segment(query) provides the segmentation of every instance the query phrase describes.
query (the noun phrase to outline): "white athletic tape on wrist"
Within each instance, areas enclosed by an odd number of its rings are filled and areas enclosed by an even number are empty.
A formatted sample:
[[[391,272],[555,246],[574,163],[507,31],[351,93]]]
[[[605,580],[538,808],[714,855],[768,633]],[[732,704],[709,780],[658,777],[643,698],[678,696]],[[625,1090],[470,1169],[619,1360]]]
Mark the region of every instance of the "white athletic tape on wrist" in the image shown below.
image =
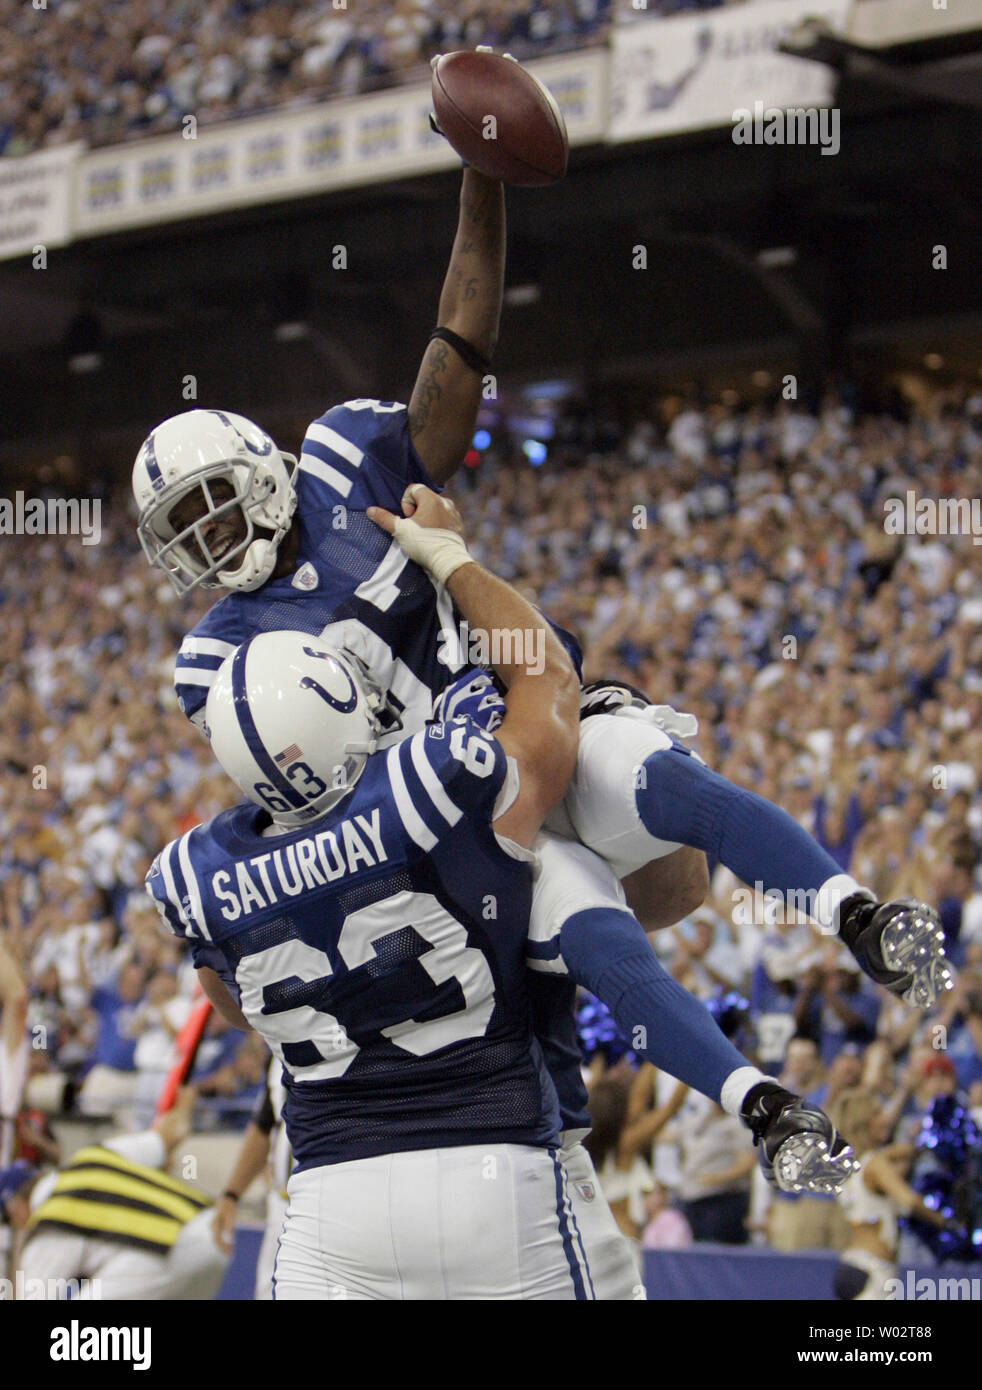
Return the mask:
[[[453,531],[445,528],[424,528],[410,518],[399,518],[395,524],[395,537],[409,557],[428,571],[437,582],[445,585],[455,570],[472,561],[463,538]]]

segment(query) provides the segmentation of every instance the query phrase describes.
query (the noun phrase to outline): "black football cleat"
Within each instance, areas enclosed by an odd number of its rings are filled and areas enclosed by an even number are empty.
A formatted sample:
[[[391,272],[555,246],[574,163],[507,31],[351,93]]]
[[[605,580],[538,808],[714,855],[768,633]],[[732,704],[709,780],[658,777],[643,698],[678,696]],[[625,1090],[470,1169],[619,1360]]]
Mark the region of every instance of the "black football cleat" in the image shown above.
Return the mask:
[[[913,1007],[929,1009],[942,994],[954,986],[954,975],[944,951],[944,934],[937,913],[925,904],[909,899],[879,903],[866,891],[851,895],[840,906],[838,916],[839,935],[867,976]]]
[[[839,1134],[823,1111],[773,1082],[763,1082],[752,1088],[744,1100],[740,1116],[753,1134],[755,1146],[759,1146],[760,1166],[768,1182],[787,1193],[814,1195],[836,1195],[850,1176],[859,1168],[851,1148]]]
[[[586,685],[581,689],[580,721],[593,715],[625,713],[654,725],[674,739],[686,739],[694,737],[698,732],[698,721],[694,715],[676,710],[673,706],[653,704],[643,691],[627,683],[614,680],[599,680]]]
[[[581,688],[580,719],[599,713],[608,714],[614,713],[626,707],[641,709],[647,708],[652,702],[643,691],[627,683],[614,680],[598,680],[585,685]]]

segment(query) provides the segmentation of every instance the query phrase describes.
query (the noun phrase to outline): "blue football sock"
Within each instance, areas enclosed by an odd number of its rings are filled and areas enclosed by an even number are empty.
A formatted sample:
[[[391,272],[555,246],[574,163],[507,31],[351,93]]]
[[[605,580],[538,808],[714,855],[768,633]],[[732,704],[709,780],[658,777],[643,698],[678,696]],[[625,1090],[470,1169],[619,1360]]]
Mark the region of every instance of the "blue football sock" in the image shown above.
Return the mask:
[[[652,836],[698,848],[730,869],[743,883],[788,895],[796,890],[808,892],[810,902],[821,904],[823,910],[816,914],[824,926],[841,899],[857,887],[837,863],[788,813],[754,793],[738,787],[680,748],[671,748],[651,754],[644,762],[644,775],[636,792],[636,803],[643,823]],[[828,889],[820,900],[816,895],[831,880],[836,880],[834,894]]]
[[[628,911],[612,908],[590,908],[572,916],[563,923],[560,936],[560,950],[572,977],[605,1004],[626,1038],[644,1058],[718,1103],[728,1076],[751,1065],[724,1036],[707,1008],[673,979],[662,967],[636,918]],[[755,1072],[747,1081],[747,1088],[761,1075]]]

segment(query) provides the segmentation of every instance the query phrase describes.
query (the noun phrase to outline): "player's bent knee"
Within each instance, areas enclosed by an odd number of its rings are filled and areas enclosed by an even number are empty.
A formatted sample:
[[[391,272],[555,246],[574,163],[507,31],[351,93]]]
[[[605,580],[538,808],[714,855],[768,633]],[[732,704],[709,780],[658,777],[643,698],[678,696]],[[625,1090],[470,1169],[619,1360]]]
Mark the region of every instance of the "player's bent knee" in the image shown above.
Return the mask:
[[[671,854],[680,847],[680,837],[655,837],[645,824],[638,802],[639,793],[647,786],[652,758],[665,757],[689,758],[675,752],[671,738],[654,725],[616,715],[596,715],[582,723],[577,767],[564,802],[572,829],[583,843],[606,859],[620,878],[652,860]]]

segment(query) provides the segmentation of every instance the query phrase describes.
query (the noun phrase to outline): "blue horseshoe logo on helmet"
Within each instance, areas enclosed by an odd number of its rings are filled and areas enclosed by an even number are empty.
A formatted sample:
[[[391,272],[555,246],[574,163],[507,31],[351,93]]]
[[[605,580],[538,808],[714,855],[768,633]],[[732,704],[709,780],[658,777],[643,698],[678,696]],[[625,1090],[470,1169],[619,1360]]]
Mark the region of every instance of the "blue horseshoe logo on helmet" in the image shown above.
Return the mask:
[[[299,683],[300,689],[312,689],[331,707],[341,713],[348,713],[354,710],[358,701],[357,689],[351,675],[343,665],[335,660],[335,664],[347,678],[351,694],[343,699],[337,698],[324,689],[316,679],[310,676],[303,677]],[[334,659],[330,653],[319,651],[305,646],[301,649],[305,655],[319,659],[330,660]]]
[[[233,424],[226,414],[220,411],[214,410],[210,412],[216,415],[226,427],[232,429],[242,440],[246,448],[255,455],[262,457],[268,456],[273,450],[273,441],[267,436],[267,442],[265,447],[257,447],[251,443],[237,426]]]

